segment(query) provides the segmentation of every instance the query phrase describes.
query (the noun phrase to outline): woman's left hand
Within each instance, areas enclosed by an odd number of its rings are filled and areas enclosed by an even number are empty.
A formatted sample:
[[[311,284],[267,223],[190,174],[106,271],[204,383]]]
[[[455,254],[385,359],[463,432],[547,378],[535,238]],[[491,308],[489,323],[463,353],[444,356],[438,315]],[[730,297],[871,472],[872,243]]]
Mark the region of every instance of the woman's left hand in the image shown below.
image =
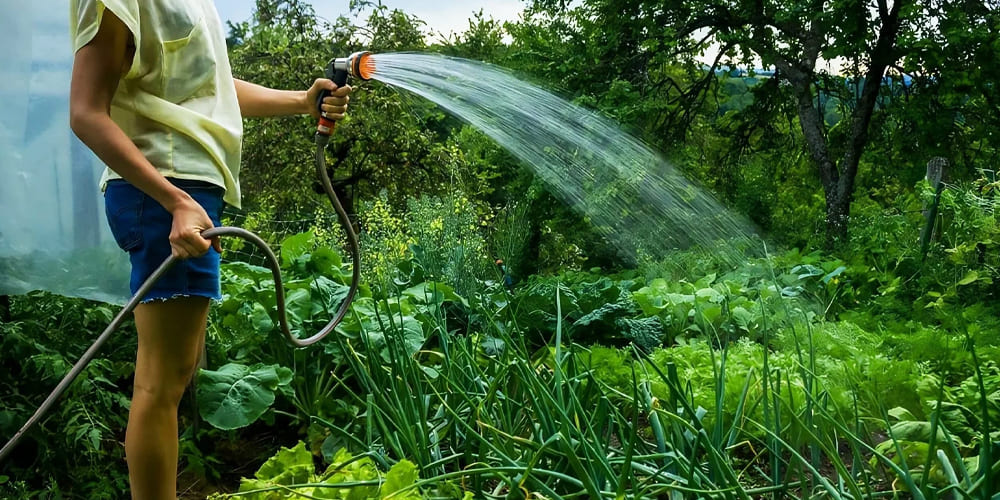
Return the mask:
[[[349,84],[340,88],[332,81],[328,79],[317,79],[306,93],[306,98],[310,113],[316,119],[320,119],[320,113],[316,106],[317,99],[322,91],[327,90],[331,92],[329,96],[325,98],[322,107],[325,118],[335,121],[339,121],[343,118],[347,110],[349,99],[349,95],[352,90]]]

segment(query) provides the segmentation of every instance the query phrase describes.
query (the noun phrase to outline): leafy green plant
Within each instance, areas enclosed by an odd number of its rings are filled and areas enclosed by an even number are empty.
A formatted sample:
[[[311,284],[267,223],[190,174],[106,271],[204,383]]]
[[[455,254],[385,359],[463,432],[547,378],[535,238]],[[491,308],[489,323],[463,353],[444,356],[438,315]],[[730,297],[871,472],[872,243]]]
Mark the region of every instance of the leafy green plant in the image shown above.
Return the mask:
[[[414,242],[412,249],[415,260],[420,263],[428,280],[439,281],[450,284],[461,294],[466,295],[476,292],[480,282],[485,279],[493,261],[488,253],[486,242],[480,231],[480,223],[471,201],[463,193],[453,193],[440,197],[423,197],[408,200],[406,230]]]
[[[528,203],[516,201],[500,209],[491,223],[488,244],[492,258],[502,260],[513,277],[520,280],[526,277],[529,271],[528,263],[530,246],[530,236],[532,232]]]
[[[127,475],[118,467],[124,455],[119,443],[123,436],[129,405],[129,389],[135,351],[134,336],[123,332],[110,340],[101,359],[97,359],[88,366],[45,420],[30,432],[8,461],[0,465],[0,473],[10,479],[0,486],[0,498],[58,498],[62,495],[114,500],[127,486]],[[36,292],[11,298],[10,322],[0,321],[0,369],[5,375],[0,378],[0,436],[13,436],[89,345],[90,340],[111,320],[111,305]]]
[[[288,372],[288,377],[281,376],[280,392],[292,401],[296,413],[292,416],[306,424],[311,416],[323,416],[349,410],[335,403],[332,373],[339,364],[337,351],[325,348],[293,349],[287,342],[278,327],[276,299],[270,270],[241,262],[223,264],[222,273],[223,301],[219,307],[213,309],[210,336],[210,356],[215,364],[236,363],[242,366],[274,366],[279,374]],[[334,249],[320,245],[311,232],[289,236],[281,244],[281,261],[286,294],[286,304],[290,330],[302,338],[312,334],[327,323],[347,295],[350,267]],[[362,286],[357,300],[363,301],[368,294],[367,287]],[[273,393],[273,387],[264,392]]]
[[[385,296],[392,287],[392,283],[397,271],[397,263],[407,260],[410,254],[410,245],[414,243],[412,237],[405,232],[405,215],[397,212],[390,203],[385,193],[380,193],[378,197],[364,204],[360,215],[363,229],[359,235],[363,266],[362,270],[364,281],[371,286],[378,296]]]
[[[274,403],[276,391],[290,383],[293,377],[292,371],[288,368],[275,365],[264,365],[260,364],[249,367],[244,365],[229,363],[216,370],[201,370],[198,376],[199,385],[197,394],[200,412],[203,419],[219,429],[230,430],[246,426],[257,420]]]
[[[959,392],[964,393],[964,397],[973,399],[974,406],[967,407],[953,401],[955,395],[940,380],[936,385],[936,397],[925,402],[933,408],[928,421],[920,420],[904,408],[894,408],[885,416],[888,424],[889,415],[897,421],[888,428],[888,439],[874,447],[875,456],[869,461],[873,467],[891,462],[897,475],[909,491],[919,498],[940,492],[953,491],[965,498],[990,498],[1000,485],[1000,456],[996,455],[996,443],[1000,441],[1000,431],[996,430],[1000,414],[1000,381],[995,363],[990,363],[982,368],[977,364],[976,374],[960,386]],[[970,349],[975,357],[975,349]]]
[[[343,499],[347,500],[380,499],[416,500],[424,498],[414,486],[419,478],[414,465],[405,460],[396,463],[383,475],[371,458],[366,456],[351,456],[344,448],[334,454],[328,467],[321,474],[315,469],[313,457],[303,442],[299,442],[295,447],[282,449],[260,467],[252,479],[242,479],[238,493],[211,495],[209,499],[242,498],[253,500],[274,500],[304,498]]]

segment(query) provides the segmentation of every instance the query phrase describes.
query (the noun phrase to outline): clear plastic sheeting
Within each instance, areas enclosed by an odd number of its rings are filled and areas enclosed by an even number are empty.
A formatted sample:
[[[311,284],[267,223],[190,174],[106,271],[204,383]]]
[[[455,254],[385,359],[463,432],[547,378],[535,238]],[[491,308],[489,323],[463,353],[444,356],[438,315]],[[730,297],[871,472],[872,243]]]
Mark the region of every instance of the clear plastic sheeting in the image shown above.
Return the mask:
[[[72,65],[72,54],[68,30],[68,0],[51,0],[40,2],[0,1],[0,294],[20,294],[35,290],[43,290],[62,295],[122,304],[128,297],[128,256],[116,246],[107,226],[98,184],[103,165],[73,134],[69,127],[69,89]]]

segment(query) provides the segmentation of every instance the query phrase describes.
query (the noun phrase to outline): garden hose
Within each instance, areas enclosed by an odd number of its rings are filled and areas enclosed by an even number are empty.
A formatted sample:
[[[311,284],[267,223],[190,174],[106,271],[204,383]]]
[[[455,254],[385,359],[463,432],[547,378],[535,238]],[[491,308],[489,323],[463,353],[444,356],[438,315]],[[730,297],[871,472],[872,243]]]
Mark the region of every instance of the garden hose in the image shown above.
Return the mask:
[[[221,236],[231,236],[241,238],[255,245],[263,251],[274,279],[279,325],[287,340],[295,347],[306,347],[321,340],[334,330],[347,313],[359,287],[360,277],[360,251],[357,237],[349,217],[335,193],[326,167],[325,150],[336,123],[324,117],[320,108],[320,123],[315,138],[316,146],[315,161],[316,171],[324,190],[332,204],[347,235],[348,245],[353,263],[352,279],[348,293],[333,319],[316,334],[304,339],[296,337],[290,330],[287,319],[283,284],[281,278],[279,261],[267,243],[254,233],[238,227],[215,227],[200,233],[206,240]],[[112,334],[141,301],[152,287],[178,259],[171,255],[147,278],[123,308],[24,425],[0,450],[0,463],[4,462],[31,428],[46,415],[69,386],[93,359]],[[327,77],[333,80],[339,88],[346,84],[348,75],[368,80],[374,68],[366,52],[358,52],[347,58],[339,58],[332,61],[327,69]],[[321,105],[323,99],[330,94],[325,90],[320,96],[316,106]]]

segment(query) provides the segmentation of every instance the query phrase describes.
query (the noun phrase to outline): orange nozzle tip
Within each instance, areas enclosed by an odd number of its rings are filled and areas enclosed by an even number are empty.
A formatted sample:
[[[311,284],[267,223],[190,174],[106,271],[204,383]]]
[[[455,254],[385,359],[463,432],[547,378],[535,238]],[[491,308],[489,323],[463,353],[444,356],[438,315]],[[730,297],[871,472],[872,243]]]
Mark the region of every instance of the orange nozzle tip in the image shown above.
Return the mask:
[[[376,66],[374,61],[371,56],[371,53],[366,52],[361,54],[357,65],[358,69],[358,77],[364,80],[370,80],[376,71]]]

